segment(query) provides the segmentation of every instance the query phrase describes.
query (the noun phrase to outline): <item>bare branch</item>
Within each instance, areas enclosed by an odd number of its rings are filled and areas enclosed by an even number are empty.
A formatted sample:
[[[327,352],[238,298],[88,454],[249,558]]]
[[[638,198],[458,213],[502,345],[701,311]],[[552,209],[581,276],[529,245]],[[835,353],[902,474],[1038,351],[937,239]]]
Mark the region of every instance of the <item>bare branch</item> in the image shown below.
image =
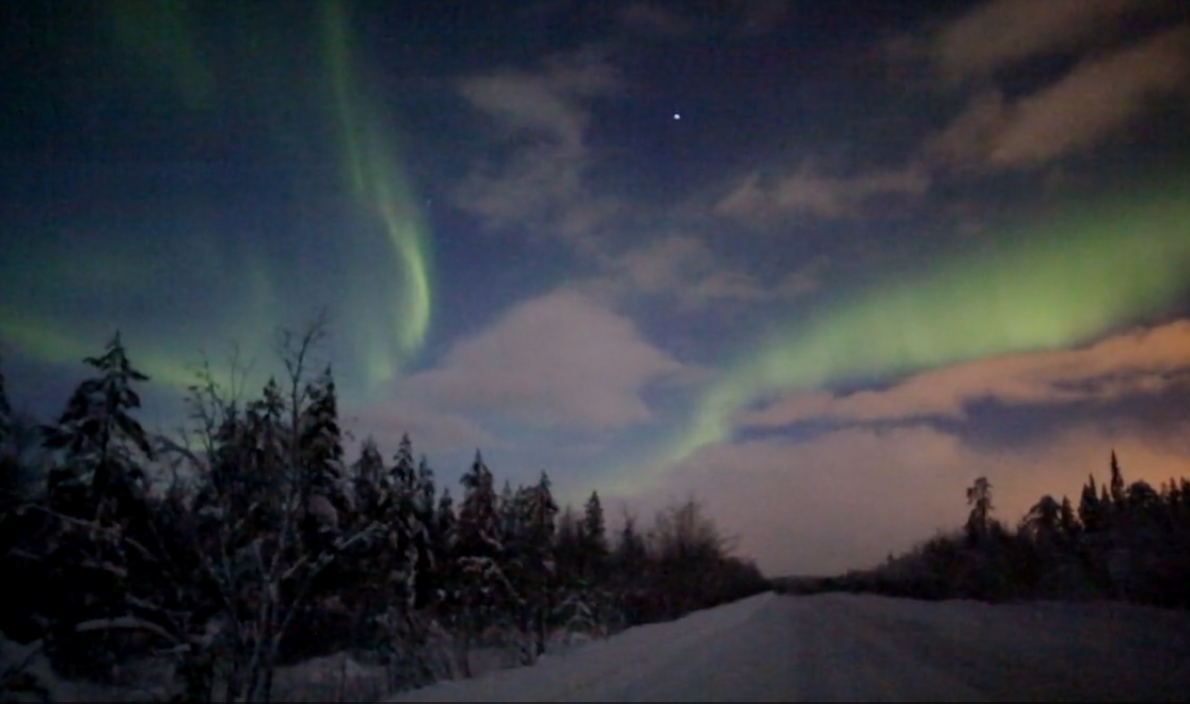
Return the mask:
[[[159,636],[174,645],[182,644],[174,635],[152,622],[133,616],[120,616],[111,618],[88,620],[75,625],[75,632],[80,633],[107,630],[137,630],[149,632]]]

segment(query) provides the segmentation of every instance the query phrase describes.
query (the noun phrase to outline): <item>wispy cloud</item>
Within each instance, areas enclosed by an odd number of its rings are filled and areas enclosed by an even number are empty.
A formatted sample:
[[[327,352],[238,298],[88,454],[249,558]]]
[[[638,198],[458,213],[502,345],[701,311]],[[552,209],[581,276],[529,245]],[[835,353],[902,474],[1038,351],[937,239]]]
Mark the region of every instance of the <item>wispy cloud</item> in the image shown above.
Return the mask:
[[[768,223],[774,220],[799,216],[822,219],[856,218],[864,216],[872,202],[884,197],[911,198],[925,194],[930,186],[930,179],[924,171],[915,167],[864,172],[849,176],[833,176],[824,174],[809,161],[805,161],[794,173],[773,179],[767,179],[759,172],[750,173],[715,204],[713,212],[747,222]]]
[[[1091,148],[1124,127],[1146,111],[1154,99],[1186,90],[1190,81],[1190,29],[1183,27],[1152,36],[1141,43],[1098,58],[1084,61],[1055,83],[1011,102],[996,90],[975,95],[964,112],[928,143],[929,152],[950,165],[1005,169],[1036,166]]]
[[[666,38],[682,38],[690,36],[695,30],[693,23],[681,14],[655,4],[643,3],[632,3],[621,8],[618,14],[620,22],[628,29],[634,32]]]
[[[596,55],[582,54],[554,58],[538,71],[504,69],[462,80],[458,86],[459,94],[474,107],[492,118],[497,142],[508,150],[506,156],[477,164],[455,195],[459,206],[485,219],[489,225],[498,228],[520,227],[537,234],[551,234],[578,240],[593,230],[616,208],[614,204],[591,193],[584,179],[591,157],[584,139],[589,119],[587,100],[615,93],[620,82],[611,67]]]
[[[672,235],[607,259],[604,265],[605,274],[587,284],[594,294],[612,298],[645,296],[666,298],[676,303],[683,311],[698,311],[714,304],[727,302],[746,303],[790,299],[814,290],[819,286],[824,260],[819,259],[791,272],[772,285],[765,285],[750,271],[724,263],[703,240],[688,235]]]
[[[1087,42],[1111,36],[1111,28],[1127,14],[1163,4],[1152,0],[992,0],[942,27],[934,37],[931,52],[945,76],[953,81],[985,76],[1033,57],[1077,49]]]
[[[729,0],[725,2],[700,6],[689,3],[634,2],[621,8],[617,14],[622,25],[632,33],[673,40],[699,38],[747,39],[768,34],[782,26],[790,17],[794,4],[791,0]]]
[[[737,33],[744,36],[755,36],[767,34],[786,22],[790,15],[793,5],[792,0],[747,0],[741,3],[743,15],[742,21]]]

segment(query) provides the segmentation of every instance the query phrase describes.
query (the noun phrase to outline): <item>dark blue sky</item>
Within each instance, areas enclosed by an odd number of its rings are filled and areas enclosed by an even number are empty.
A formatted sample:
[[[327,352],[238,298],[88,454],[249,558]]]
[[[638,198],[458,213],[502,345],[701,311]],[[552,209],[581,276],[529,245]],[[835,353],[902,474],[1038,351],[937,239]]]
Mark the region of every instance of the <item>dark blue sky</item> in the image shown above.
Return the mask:
[[[255,361],[253,384],[278,368],[270,349],[276,326],[299,327],[325,307],[347,426],[392,450],[403,431],[452,481],[476,447],[514,484],[547,469],[568,496],[599,489],[642,510],[696,491],[730,533],[765,535],[814,528],[814,545],[745,544],[771,570],[808,572],[864,564],[962,518],[962,490],[978,474],[990,474],[1011,520],[1043,491],[1070,492],[1116,448],[1133,474],[1160,479],[1184,469],[1186,426],[1178,402],[1190,356],[1190,236],[1185,201],[1190,109],[1190,8],[1158,0],[985,0],[977,2],[593,1],[399,3],[357,0],[264,3],[101,1],[24,3],[8,9],[0,34],[0,351],[16,403],[42,415],[56,413],[92,355],[119,327],[133,359],[153,377],[145,419],[169,427],[201,353],[224,365],[234,343]],[[857,544],[846,531],[860,496],[886,542]]]

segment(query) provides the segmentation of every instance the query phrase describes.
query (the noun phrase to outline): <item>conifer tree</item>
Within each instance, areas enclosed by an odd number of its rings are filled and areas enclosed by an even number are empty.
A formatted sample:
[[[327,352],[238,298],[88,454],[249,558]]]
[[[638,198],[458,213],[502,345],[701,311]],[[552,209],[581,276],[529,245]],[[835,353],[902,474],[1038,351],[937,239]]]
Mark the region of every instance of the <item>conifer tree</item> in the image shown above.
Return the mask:
[[[124,510],[144,496],[144,474],[137,455],[150,460],[153,455],[146,433],[132,414],[141,404],[139,394],[132,388],[135,383],[148,381],[148,376],[132,367],[117,331],[101,357],[87,357],[84,361],[99,374],[84,381],[76,388],[54,426],[42,426],[46,448],[64,451],[64,456],[51,473],[49,488],[52,505],[69,493],[100,518]],[[68,499],[60,508],[68,511],[81,508]]]
[[[584,576],[589,584],[593,584],[603,573],[607,556],[609,552],[603,508],[597,492],[593,491],[584,507],[583,525],[583,552]]]
[[[1104,506],[1099,497],[1093,475],[1089,475],[1087,484],[1082,487],[1078,512],[1080,522],[1087,533],[1092,534],[1100,533],[1105,527]]]
[[[1113,508],[1118,509],[1122,509],[1126,502],[1125,482],[1121,472],[1115,451],[1112,449],[1110,459],[1110,469],[1111,473],[1110,486],[1110,497]]]
[[[5,379],[2,368],[0,368],[0,448],[4,447],[10,438],[12,425],[12,411],[10,403],[7,396],[5,385]]]
[[[308,403],[300,412],[300,450],[303,463],[302,489],[304,509],[314,528],[323,530],[335,527],[338,522],[338,515],[347,509],[342,483],[344,475],[342,442],[337,410],[337,401],[332,372],[329,364],[322,374],[306,385]]]
[[[6,392],[3,372],[0,368],[0,520],[4,517],[7,511],[18,503],[21,496],[24,492],[22,470],[17,457],[17,453],[11,445],[15,435],[12,411]]]
[[[470,645],[484,629],[497,623],[509,610],[510,601],[516,597],[500,562],[504,554],[498,497],[495,492],[493,477],[478,450],[469,470],[460,480],[464,488],[463,500],[458,513],[457,538],[455,550],[459,583],[458,589],[464,666],[468,670],[466,655]]]
[[[378,519],[382,491],[381,484],[385,471],[384,461],[373,437],[368,435],[361,445],[359,458],[352,466],[354,498],[357,512],[370,519]]]
[[[78,634],[79,629],[109,634],[112,619],[126,615],[129,595],[144,596],[146,585],[138,581],[137,560],[144,561],[143,539],[149,514],[147,480],[140,461],[154,457],[146,433],[132,414],[140,405],[140,397],[132,386],[149,378],[131,365],[117,331],[101,356],[84,359],[97,375],[78,384],[55,425],[42,426],[43,446],[58,454],[48,482],[47,504],[61,533],[45,552],[44,567],[49,590],[59,589],[72,591],[76,597],[49,609],[55,612],[48,645],[59,665],[94,667],[116,655],[112,649],[78,651],[95,643]]]

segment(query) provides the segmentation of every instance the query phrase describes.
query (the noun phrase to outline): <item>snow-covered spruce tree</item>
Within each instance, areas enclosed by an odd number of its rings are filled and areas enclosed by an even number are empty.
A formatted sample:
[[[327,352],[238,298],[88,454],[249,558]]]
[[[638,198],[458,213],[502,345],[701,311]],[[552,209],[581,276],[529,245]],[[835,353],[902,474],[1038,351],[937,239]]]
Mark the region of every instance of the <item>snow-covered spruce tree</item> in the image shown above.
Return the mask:
[[[456,598],[457,610],[454,621],[459,647],[460,665],[465,676],[470,676],[469,653],[471,647],[488,628],[499,625],[500,619],[510,613],[517,597],[504,572],[501,562],[504,552],[501,536],[501,519],[492,475],[478,450],[471,468],[461,479],[465,494],[459,510],[455,544],[456,566]]]
[[[438,614],[449,617],[452,612],[456,596],[457,576],[456,544],[457,540],[457,517],[452,496],[448,487],[444,486],[435,508],[433,520],[429,525],[431,545],[435,564],[430,599],[430,604]]]
[[[307,404],[301,411],[299,419],[300,431],[299,445],[303,470],[306,475],[302,478],[304,519],[306,529],[312,542],[317,540],[317,536],[332,536],[336,531],[339,516],[349,510],[344,484],[345,471],[343,460],[342,437],[338,419],[336,391],[331,369],[328,365],[321,375],[306,385]]]
[[[346,586],[343,601],[352,614],[353,641],[356,647],[379,652],[384,646],[378,620],[385,609],[387,599],[383,583],[375,574],[374,563],[380,543],[380,535],[378,531],[369,540],[358,543],[338,560],[338,568],[344,575]],[[370,525],[382,525],[384,495],[381,481],[388,469],[373,437],[367,436],[361,444],[359,457],[349,468],[353,509],[348,516],[348,524],[352,530],[363,529]]]
[[[596,612],[591,600],[585,577],[584,558],[585,531],[582,520],[577,516],[572,506],[568,504],[561,512],[557,520],[554,550],[555,556],[555,605],[550,617],[552,624],[563,628],[569,637],[579,633],[585,635],[595,632],[597,625]]]
[[[515,576],[514,583],[522,597],[522,601],[518,622],[522,638],[522,659],[525,664],[532,664],[545,650],[549,616],[555,608],[556,576],[554,545],[558,508],[553,498],[548,476],[543,471],[537,485],[521,488],[515,496],[516,530],[510,542],[512,547],[511,563]]]
[[[617,602],[613,581],[610,577],[609,562],[610,549],[607,538],[607,523],[603,514],[603,506],[597,491],[592,491],[583,507],[582,552],[583,581],[588,591],[588,600],[595,613],[597,630],[605,636],[613,629],[620,627],[624,615]]]
[[[434,473],[426,458],[423,454],[419,461],[417,475],[417,493],[414,499],[414,509],[417,520],[425,528],[424,542],[419,552],[416,576],[416,592],[415,605],[418,610],[426,609],[434,603],[436,591],[440,585],[440,563],[434,526],[437,520],[436,511],[436,502],[437,494]]]
[[[83,361],[98,372],[97,376],[83,381],[74,391],[56,424],[43,426],[44,444],[47,449],[60,451],[59,458],[50,474],[48,490],[50,507],[78,518],[108,521],[114,515],[142,501],[145,491],[145,475],[139,463],[140,458],[151,458],[153,453],[144,430],[131,414],[140,406],[140,397],[132,387],[134,383],[147,381],[148,377],[131,366],[117,331],[101,357],[88,357]]]
[[[420,566],[427,565],[427,557],[431,550],[429,527],[423,522],[421,507],[425,492],[422,483],[422,476],[415,467],[412,443],[407,434],[402,437],[392,466],[382,480],[382,541],[372,567],[385,585],[386,603],[378,622],[384,635],[384,650],[389,670],[389,686],[396,690],[429,683],[439,675],[432,655],[426,652],[426,635],[429,625],[426,619],[416,612]]]
[[[621,620],[611,592],[607,572],[608,548],[603,510],[597,493],[593,492],[584,505],[582,516],[577,516],[569,505],[561,516],[558,532],[558,550],[560,577],[560,598],[553,619],[572,633],[605,635],[612,626]]]
[[[112,632],[135,624],[129,621],[128,598],[142,595],[146,585],[136,583],[137,566],[153,559],[143,542],[148,530],[147,483],[141,463],[154,455],[145,432],[133,415],[141,400],[132,386],[149,378],[132,366],[117,331],[101,356],[84,359],[97,375],[78,384],[56,424],[42,426],[43,444],[53,457],[44,504],[36,507],[46,515],[43,545],[35,546],[45,558],[40,570],[45,578],[44,606],[52,624],[46,648],[66,672],[97,674],[119,657]]]
[[[622,613],[625,625],[631,626],[643,623],[647,613],[648,603],[648,588],[650,559],[646,542],[636,528],[637,520],[635,516],[625,512],[623,523],[614,552],[610,559],[614,567],[613,572],[616,576],[613,585],[618,607]]]

